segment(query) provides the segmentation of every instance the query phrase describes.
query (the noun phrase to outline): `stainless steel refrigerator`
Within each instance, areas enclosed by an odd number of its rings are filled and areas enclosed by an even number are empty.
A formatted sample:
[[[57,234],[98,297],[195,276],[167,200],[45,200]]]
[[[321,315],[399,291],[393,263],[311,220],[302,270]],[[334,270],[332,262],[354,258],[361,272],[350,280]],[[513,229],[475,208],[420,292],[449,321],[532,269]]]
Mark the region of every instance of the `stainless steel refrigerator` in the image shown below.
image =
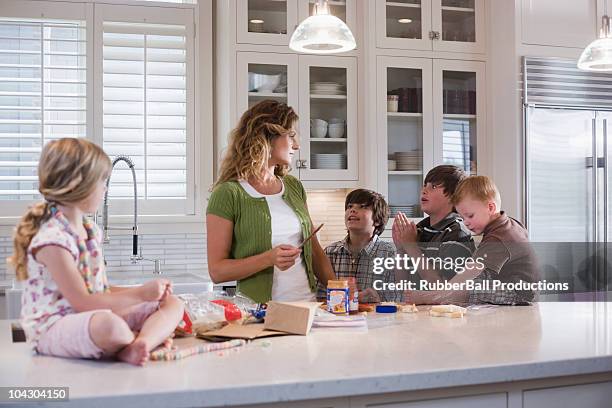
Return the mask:
[[[575,61],[544,58],[525,58],[523,73],[524,93],[526,221],[530,239],[535,245],[542,260],[544,278],[555,279],[570,278],[576,292],[606,292],[610,287],[612,253],[608,249],[612,240],[612,212],[609,204],[612,198],[611,172],[612,136],[612,74],[584,72],[577,69]]]

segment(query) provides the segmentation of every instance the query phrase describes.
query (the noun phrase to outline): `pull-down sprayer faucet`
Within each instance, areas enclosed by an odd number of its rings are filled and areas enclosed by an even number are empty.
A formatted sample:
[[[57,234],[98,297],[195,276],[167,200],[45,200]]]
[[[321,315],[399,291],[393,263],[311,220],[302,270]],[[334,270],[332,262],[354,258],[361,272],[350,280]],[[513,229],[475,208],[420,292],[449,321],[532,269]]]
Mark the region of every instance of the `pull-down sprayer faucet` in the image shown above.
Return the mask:
[[[129,157],[119,155],[112,161],[111,173],[117,163],[121,161],[125,162],[131,170],[133,183],[134,212],[133,225],[132,227],[109,227],[108,222],[108,191],[111,177],[110,175],[106,183],[106,190],[104,195],[103,214],[103,243],[107,244],[110,242],[109,231],[110,229],[117,230],[132,230],[132,254],[130,257],[132,263],[136,263],[141,260],[146,260],[154,262],[154,273],[159,274],[161,273],[161,261],[158,259],[149,259],[143,258],[138,249],[138,204],[137,185],[135,167],[133,162]]]

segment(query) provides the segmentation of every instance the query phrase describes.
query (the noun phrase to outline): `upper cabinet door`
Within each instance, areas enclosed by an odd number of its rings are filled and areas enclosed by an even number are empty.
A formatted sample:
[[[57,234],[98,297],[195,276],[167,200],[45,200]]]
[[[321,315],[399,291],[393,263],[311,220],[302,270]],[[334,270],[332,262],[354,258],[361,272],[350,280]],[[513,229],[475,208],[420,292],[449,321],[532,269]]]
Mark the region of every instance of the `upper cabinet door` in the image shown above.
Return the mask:
[[[423,184],[424,174],[432,168],[434,159],[432,130],[432,59],[378,56],[377,61],[377,95],[376,100],[378,161],[378,190],[387,197],[391,219],[400,211],[411,218],[419,218],[423,216],[420,207],[420,194]]]
[[[432,26],[435,33],[435,39],[433,42],[433,49],[439,51],[463,52],[476,53],[485,53],[485,0],[432,0]]]
[[[547,0],[522,0],[522,42],[526,44],[555,46],[566,47],[583,48],[598,37],[600,24],[598,17],[598,4],[603,11],[605,0],[575,0],[569,1]],[[612,12],[612,8],[608,8],[608,12]]]
[[[300,120],[300,179],[307,181],[342,180],[358,180],[358,174],[357,73],[357,65],[355,57],[306,56],[301,54],[299,61],[300,90],[299,94]]]
[[[377,46],[381,48],[393,48],[423,50],[432,50],[431,40],[429,37],[431,29],[431,9],[430,0],[398,0],[392,1],[376,0],[376,22]]]
[[[280,45],[288,45],[292,34],[295,27],[298,23],[298,2],[294,0],[236,0],[237,24],[237,43]]]
[[[485,53],[485,0],[407,0],[385,1],[376,1],[377,43],[378,47],[456,52]]]
[[[359,47],[359,40],[357,37],[358,33],[357,28],[357,2],[362,0],[329,0],[330,12],[333,16],[337,17],[347,24],[358,42],[357,46]],[[294,28],[295,29],[299,23],[308,17],[313,15],[314,11],[314,6],[317,0],[299,0],[298,7],[299,7],[298,14],[299,20]]]
[[[484,62],[434,59],[433,64],[433,102],[434,124],[434,165],[451,164],[462,168],[469,174],[476,174],[480,163],[480,168],[488,163],[483,163],[484,152],[486,151],[484,133],[485,121],[485,96],[484,92],[485,76]]]

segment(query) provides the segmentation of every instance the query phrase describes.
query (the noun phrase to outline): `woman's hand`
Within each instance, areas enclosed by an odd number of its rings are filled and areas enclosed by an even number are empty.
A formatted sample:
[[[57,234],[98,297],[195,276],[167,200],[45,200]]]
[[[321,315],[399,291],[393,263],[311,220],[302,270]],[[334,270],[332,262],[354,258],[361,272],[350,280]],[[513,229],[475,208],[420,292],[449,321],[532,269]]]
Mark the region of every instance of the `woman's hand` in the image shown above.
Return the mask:
[[[143,301],[161,301],[165,299],[172,291],[171,286],[171,282],[166,279],[155,279],[144,284],[140,287],[141,295]]]
[[[282,271],[286,270],[295,264],[295,260],[299,257],[301,253],[301,249],[287,244],[282,244],[275,247],[268,251],[268,255],[270,264],[277,267]]]

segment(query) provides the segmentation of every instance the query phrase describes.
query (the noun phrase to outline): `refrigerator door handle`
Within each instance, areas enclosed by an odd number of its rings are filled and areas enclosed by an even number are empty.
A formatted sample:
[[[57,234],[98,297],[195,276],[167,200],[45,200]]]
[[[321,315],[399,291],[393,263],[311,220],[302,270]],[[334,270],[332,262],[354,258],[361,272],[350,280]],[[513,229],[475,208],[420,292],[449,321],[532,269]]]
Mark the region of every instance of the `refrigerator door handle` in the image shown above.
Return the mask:
[[[608,134],[607,130],[607,119],[604,118],[603,121],[603,204],[603,242],[607,242],[608,232],[607,230],[608,226],[608,187],[608,153],[607,138]]]
[[[592,152],[591,156],[592,162],[591,166],[592,170],[592,192],[591,196],[592,200],[592,207],[593,221],[592,225],[593,229],[593,242],[598,242],[598,196],[597,192],[598,188],[598,169],[597,134],[597,121],[594,117],[592,120]]]

